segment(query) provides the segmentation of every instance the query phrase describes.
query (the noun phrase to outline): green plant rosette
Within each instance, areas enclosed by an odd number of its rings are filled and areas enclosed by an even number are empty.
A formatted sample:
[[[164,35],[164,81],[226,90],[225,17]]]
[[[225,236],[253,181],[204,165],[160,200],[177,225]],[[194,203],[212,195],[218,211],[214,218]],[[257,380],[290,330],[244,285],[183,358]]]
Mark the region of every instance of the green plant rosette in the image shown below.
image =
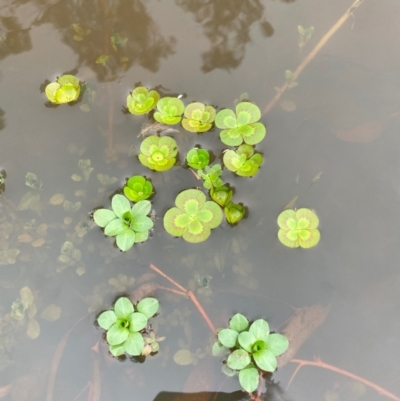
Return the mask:
[[[204,180],[203,182],[203,186],[208,189],[214,188],[217,187],[221,187],[223,184],[223,182],[219,175],[222,175],[222,169],[221,165],[217,164],[216,164],[211,167],[207,166],[203,169],[202,170],[198,170],[198,175]]]
[[[226,207],[230,202],[232,198],[233,194],[233,190],[227,186],[220,186],[222,187],[215,188],[211,188],[210,191],[210,195],[213,201],[215,202],[222,207]]]
[[[145,345],[143,337],[140,332],[146,327],[149,319],[157,313],[159,306],[158,300],[151,298],[145,298],[140,301],[135,308],[130,300],[125,297],[120,297],[114,305],[114,310],[106,311],[100,314],[97,320],[100,327],[107,331],[106,338],[109,345],[109,349],[112,355],[116,356],[120,356],[126,353],[132,356],[137,356],[141,355]]]
[[[125,196],[117,194],[112,199],[112,210],[106,209],[99,209],[94,212],[93,217],[97,225],[104,228],[104,234],[107,236],[116,237],[116,243],[119,249],[123,251],[127,251],[136,243],[147,241],[149,235],[149,231],[153,226],[153,221],[147,216],[151,209],[151,204],[148,200],[138,201],[132,208],[129,201]]]
[[[183,128],[190,132],[199,132],[201,133],[210,130],[215,119],[216,114],[216,110],[211,106],[198,102],[194,102],[186,106],[184,113],[185,118],[183,118],[182,123]]]
[[[149,136],[142,141],[140,148],[139,161],[145,166],[156,171],[165,171],[171,168],[176,162],[176,156],[178,152],[178,147],[176,142],[173,138],[166,136],[161,137],[155,136]]]
[[[69,103],[75,101],[79,98],[80,92],[80,85],[79,81],[75,76],[71,75],[63,75],[58,78],[56,82],[53,82],[47,85],[45,89],[45,93],[50,102],[57,104]]]
[[[172,97],[164,97],[159,100],[157,104],[157,111],[153,114],[156,121],[163,124],[172,125],[178,124],[180,122],[185,108],[183,103],[180,99]]]
[[[145,87],[141,86],[134,89],[131,94],[127,98],[127,107],[130,113],[136,115],[141,115],[149,113],[153,109],[155,108],[160,97],[158,92],[154,90],[149,90]]]
[[[215,123],[218,128],[223,129],[220,134],[220,138],[222,142],[230,146],[239,146],[244,142],[250,145],[254,145],[260,142],[264,139],[266,132],[265,126],[261,123],[257,122],[261,117],[260,109],[254,104],[249,102],[241,102],[236,105],[236,113],[230,109],[224,109],[218,112],[215,119]]]
[[[248,177],[253,176],[257,174],[261,165],[263,161],[263,156],[258,153],[254,154],[254,150],[252,146],[245,144],[241,144],[236,151],[230,150],[225,151],[223,158],[223,162],[226,168],[240,176]]]
[[[319,220],[317,215],[311,210],[306,208],[302,208],[295,211],[290,209],[282,212],[279,216],[277,222],[280,228],[278,232],[278,237],[281,243],[288,247],[293,248],[301,247],[304,248],[310,248],[316,246],[320,240],[320,231],[318,230]]]
[[[225,216],[228,223],[232,225],[237,223],[244,217],[246,212],[246,208],[242,205],[241,204],[229,203],[224,209]]]
[[[201,191],[194,189],[190,189],[182,192],[176,197],[175,203],[176,207],[169,209],[166,213],[163,220],[164,227],[169,234],[176,237],[181,237],[188,242],[195,243],[203,242],[209,237],[211,230],[219,226],[222,221],[223,216],[220,208],[215,202],[207,201],[205,196]]]
[[[194,148],[189,151],[186,157],[186,160],[189,167],[199,170],[199,169],[203,169],[209,164],[210,160],[210,155],[208,151],[204,149],[202,149]]]
[[[124,193],[127,198],[134,202],[136,202],[147,199],[151,196],[153,191],[153,187],[150,181],[148,181],[145,177],[141,176],[133,176],[128,179],[126,186],[124,188]]]

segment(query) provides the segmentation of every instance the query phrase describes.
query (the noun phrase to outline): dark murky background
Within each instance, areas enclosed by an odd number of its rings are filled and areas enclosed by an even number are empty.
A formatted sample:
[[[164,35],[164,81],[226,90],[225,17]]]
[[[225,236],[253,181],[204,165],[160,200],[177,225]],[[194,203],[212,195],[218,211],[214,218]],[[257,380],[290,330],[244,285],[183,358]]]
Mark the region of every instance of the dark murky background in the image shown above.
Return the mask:
[[[284,81],[285,70],[294,69],[351,4],[350,0],[259,1],[255,0],[200,1],[196,0],[156,1],[91,0],[81,1],[3,1],[0,7],[0,91],[1,95],[0,167],[7,171],[5,190],[0,199],[0,395],[7,400],[143,400],[185,400],[177,392],[222,391],[218,398],[206,393],[196,399],[241,399],[239,382],[220,373],[221,362],[207,353],[214,338],[190,301],[160,290],[154,292],[161,304],[160,315],[153,320],[157,335],[166,336],[159,353],[142,364],[110,358],[102,342],[98,353],[91,349],[102,335],[93,324],[98,313],[109,308],[116,297],[136,289],[142,282],[170,285],[147,267],[152,262],[180,283],[194,290],[216,327],[225,326],[230,316],[239,311],[252,319],[264,317],[275,331],[300,308],[318,303],[331,307],[326,319],[301,348],[295,357],[311,361],[316,355],[325,362],[358,375],[400,395],[399,258],[400,146],[400,58],[398,50],[400,3],[396,0],[381,2],[365,0],[302,73],[295,88],[289,89],[262,121],[267,125],[267,137],[258,147],[266,157],[258,177],[240,180],[225,170],[224,179],[236,188],[235,200],[249,207],[249,217],[233,228],[224,224],[213,232],[209,241],[195,246],[170,237],[162,228],[162,217],[180,190],[200,185],[189,171],[177,166],[163,174],[150,172],[128,153],[132,145],[135,156],[140,143],[138,135],[146,118],[121,113],[127,95],[138,81],[149,87],[162,86],[165,94],[187,94],[186,102],[196,100],[228,108],[245,91],[263,110]],[[157,192],[152,204],[158,216],[153,238],[123,254],[96,227],[88,230],[90,210],[99,206],[109,207],[109,197],[134,173],[151,177]],[[291,362],[273,375],[276,384],[269,387],[268,400],[374,400],[386,398],[342,375],[314,367],[302,367],[288,390],[284,391],[296,366]],[[308,251],[287,249],[277,241],[276,217],[294,196],[299,196],[294,206],[314,208],[320,217],[322,240],[317,247]],[[73,69],[88,88],[80,104],[47,109],[40,87],[44,82]],[[11,329],[3,321],[25,285],[33,292],[37,315],[25,318]],[[182,160],[188,149],[198,143],[218,155],[223,148],[216,131],[199,136],[183,132],[176,134]],[[298,45],[297,25],[316,27],[311,39],[301,50]],[[76,250],[69,266],[59,260],[64,241],[70,241]],[[192,365],[180,366],[172,358],[180,348],[192,351]],[[78,166],[80,160],[90,160],[93,170],[87,180],[74,181],[73,174],[84,176]],[[27,172],[35,173],[43,185],[35,191],[24,184]],[[211,275],[210,294],[202,294],[195,277]],[[114,51],[109,38],[117,33],[128,41]],[[79,37],[72,24],[91,30],[90,34]],[[124,284],[111,279],[122,275],[135,278]],[[103,54],[110,55],[105,66],[94,62]]]

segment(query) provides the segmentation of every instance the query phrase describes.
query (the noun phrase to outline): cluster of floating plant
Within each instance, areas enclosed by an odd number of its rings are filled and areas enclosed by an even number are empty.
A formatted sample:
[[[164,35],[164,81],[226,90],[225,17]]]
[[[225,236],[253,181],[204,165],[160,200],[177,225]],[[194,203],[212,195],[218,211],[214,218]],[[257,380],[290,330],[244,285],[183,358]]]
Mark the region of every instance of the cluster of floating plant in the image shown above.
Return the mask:
[[[257,389],[259,382],[260,373],[267,372],[274,372],[277,367],[277,361],[276,357],[282,354],[288,349],[289,343],[286,337],[277,333],[270,333],[269,324],[263,319],[259,319],[250,324],[247,318],[238,312],[230,320],[229,327],[218,331],[218,341],[214,344],[212,352],[214,356],[221,356],[229,353],[222,370],[226,375],[231,376],[238,374],[240,384],[247,392],[251,393]]]
[[[121,297],[116,302],[113,310],[106,311],[100,314],[97,320],[100,327],[107,331],[106,338],[109,348],[110,353],[115,356],[120,356],[126,353],[131,356],[149,355],[150,353],[158,351],[158,341],[162,341],[162,339],[158,339],[153,335],[148,338],[143,335],[147,333],[146,328],[148,324],[148,320],[156,314],[159,308],[159,303],[157,299],[153,298],[144,298],[134,306],[127,297]]]

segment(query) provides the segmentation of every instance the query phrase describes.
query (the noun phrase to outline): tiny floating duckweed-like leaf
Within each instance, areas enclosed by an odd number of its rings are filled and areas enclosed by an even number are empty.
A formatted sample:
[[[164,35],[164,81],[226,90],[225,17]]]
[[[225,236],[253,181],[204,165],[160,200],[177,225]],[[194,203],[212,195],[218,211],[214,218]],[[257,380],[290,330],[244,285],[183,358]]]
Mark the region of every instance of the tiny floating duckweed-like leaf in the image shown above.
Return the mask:
[[[136,307],[132,303],[127,297],[121,297],[116,302],[113,310],[106,311],[100,314],[97,320],[100,327],[107,331],[106,338],[109,345],[110,353],[115,356],[120,356],[126,353],[132,356],[137,356],[141,355],[145,347],[145,341],[140,331],[147,327],[148,319],[156,314],[159,306],[158,301],[152,298],[145,298],[140,301]]]
[[[204,180],[203,185],[205,188],[209,189],[217,187],[221,187],[223,184],[223,182],[219,175],[222,175],[222,169],[221,165],[217,164],[216,164],[211,167],[207,166],[203,169],[202,170],[198,170],[198,175]]]
[[[232,225],[237,223],[244,217],[246,212],[246,208],[242,205],[241,204],[229,203],[224,209],[225,216],[228,223]]]
[[[175,201],[176,206],[168,210],[165,215],[163,220],[166,231],[173,236],[180,237],[191,243],[197,243],[205,241],[209,236],[212,229],[218,227],[222,221],[222,213],[220,208],[215,202],[207,201],[205,196],[201,191],[194,189],[190,189],[182,192],[178,195]]]
[[[210,195],[214,202],[218,203],[221,207],[225,207],[228,205],[232,198],[233,194],[233,190],[227,186],[220,186],[222,187],[214,188],[212,187],[210,191]]]
[[[124,193],[127,198],[134,202],[136,202],[147,199],[151,196],[153,191],[153,187],[150,181],[146,180],[146,178],[142,176],[133,176],[128,179],[126,186],[124,188]]]
[[[156,171],[165,171],[171,168],[175,164],[178,151],[177,143],[173,138],[166,136],[161,137],[155,136],[149,136],[142,141],[140,148],[139,161],[145,166]]]
[[[311,248],[318,244],[320,237],[320,233],[318,229],[319,221],[316,213],[306,208],[302,208],[295,211],[290,209],[282,212],[279,216],[277,221],[280,228],[278,232],[278,237],[281,243],[288,247],[293,248],[301,247],[304,248]]]
[[[52,103],[56,104],[69,103],[77,100],[80,94],[80,84],[78,79],[72,75],[63,75],[58,78],[56,82],[52,82],[46,86],[45,91],[47,97]]]
[[[153,114],[156,121],[162,124],[173,125],[178,124],[181,120],[185,107],[183,103],[180,99],[172,97],[164,97],[158,101],[157,106],[157,111]]]
[[[183,128],[190,132],[197,132],[201,133],[210,130],[215,119],[216,114],[216,110],[211,106],[198,102],[194,102],[186,106],[184,113],[185,118],[183,118],[182,123]]]
[[[188,153],[186,157],[187,162],[188,166],[198,170],[203,169],[209,164],[210,160],[210,155],[208,151],[204,149],[192,148]]]
[[[230,109],[224,109],[218,112],[215,119],[215,123],[217,127],[223,129],[220,134],[221,141],[230,146],[239,146],[244,142],[250,145],[254,145],[262,141],[266,133],[266,127],[261,123],[257,122],[261,117],[260,109],[254,104],[249,102],[241,102],[236,105],[236,114]]]
[[[106,209],[99,209],[94,212],[93,217],[97,225],[104,228],[104,234],[107,236],[115,236],[117,245],[122,251],[126,251],[132,247],[135,243],[147,241],[149,235],[149,231],[153,226],[153,221],[147,216],[150,212],[151,207],[151,203],[146,200],[138,201],[132,208],[129,201],[125,196],[117,194],[112,199],[112,210]]]
[[[223,160],[224,164],[230,171],[234,172],[238,175],[248,177],[256,175],[259,170],[259,168],[263,161],[263,156],[258,153],[254,154],[254,148],[250,145],[244,144],[240,146],[236,151],[232,150],[228,150],[224,153]]]
[[[155,108],[159,99],[159,93],[153,89],[149,91],[146,87],[141,86],[134,89],[131,94],[127,98],[127,106],[130,113],[136,115],[140,115],[148,113]]]

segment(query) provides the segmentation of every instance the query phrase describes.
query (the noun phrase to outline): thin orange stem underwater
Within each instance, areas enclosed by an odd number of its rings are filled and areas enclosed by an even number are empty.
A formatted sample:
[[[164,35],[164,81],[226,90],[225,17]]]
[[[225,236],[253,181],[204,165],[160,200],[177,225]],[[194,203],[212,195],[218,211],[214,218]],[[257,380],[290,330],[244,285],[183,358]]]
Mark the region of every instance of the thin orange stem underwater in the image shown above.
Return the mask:
[[[380,394],[385,396],[395,401],[400,401],[400,397],[398,397],[392,393],[376,384],[364,378],[347,371],[325,363],[318,359],[314,361],[303,360],[297,359],[292,359],[290,362],[299,364],[291,378],[287,387],[288,388],[301,367],[306,366],[313,366],[333,371],[360,382],[373,389]]]

